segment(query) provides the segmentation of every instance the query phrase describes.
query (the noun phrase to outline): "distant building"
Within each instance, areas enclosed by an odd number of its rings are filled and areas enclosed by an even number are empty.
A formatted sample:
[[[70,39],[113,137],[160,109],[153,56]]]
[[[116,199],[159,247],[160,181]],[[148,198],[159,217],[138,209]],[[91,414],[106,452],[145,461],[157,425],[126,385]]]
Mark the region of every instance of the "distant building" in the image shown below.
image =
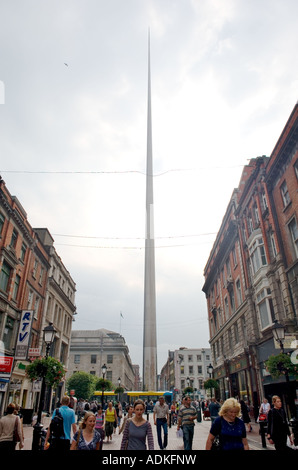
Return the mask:
[[[69,378],[74,372],[83,371],[99,377],[98,378],[102,377],[102,367],[105,363],[107,370],[105,378],[113,383],[115,389],[118,385],[118,378],[121,378],[121,386],[126,390],[133,390],[135,386],[135,372],[131,360],[128,347],[123,337],[118,333],[104,329],[96,330],[82,330],[72,331],[71,338],[70,353],[68,369],[66,378]]]
[[[201,398],[205,398],[207,394],[203,386],[204,383],[210,376],[208,372],[208,365],[212,365],[211,354],[211,349],[201,348],[197,348],[191,349],[182,347],[177,350],[169,351],[167,362],[165,364],[162,368],[160,376],[160,389],[163,390],[175,391],[181,399],[181,397],[185,388],[189,386],[194,389],[194,397],[199,399]]]

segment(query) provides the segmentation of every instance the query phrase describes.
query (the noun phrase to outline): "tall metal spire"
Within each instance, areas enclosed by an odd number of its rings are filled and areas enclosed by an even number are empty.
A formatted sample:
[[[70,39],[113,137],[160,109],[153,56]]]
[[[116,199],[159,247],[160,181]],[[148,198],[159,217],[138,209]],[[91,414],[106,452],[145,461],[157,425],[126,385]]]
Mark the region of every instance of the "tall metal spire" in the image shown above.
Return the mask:
[[[157,351],[156,328],[156,301],[155,278],[155,252],[154,229],[153,192],[153,175],[152,152],[152,132],[151,109],[151,80],[150,57],[150,30],[148,36],[148,103],[147,126],[147,159],[146,182],[146,222],[145,245],[145,270],[144,293],[144,308],[143,353],[143,390],[157,390]]]

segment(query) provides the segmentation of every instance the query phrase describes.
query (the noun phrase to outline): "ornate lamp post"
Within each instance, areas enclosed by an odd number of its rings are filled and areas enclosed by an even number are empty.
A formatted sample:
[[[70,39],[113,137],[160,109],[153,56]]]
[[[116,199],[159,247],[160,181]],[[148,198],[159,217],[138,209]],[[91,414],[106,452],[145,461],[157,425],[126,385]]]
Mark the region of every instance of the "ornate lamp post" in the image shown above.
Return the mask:
[[[105,383],[104,385],[105,376],[107,371],[107,367],[104,363],[101,369],[102,369],[103,382],[102,385],[102,410],[104,407],[104,393]]]
[[[42,382],[40,395],[39,406],[36,425],[34,425],[32,446],[32,450],[41,450],[40,447],[41,431],[43,427],[41,421],[42,413],[44,406],[45,393],[46,389],[46,385],[45,378],[46,372],[44,369],[42,377]],[[49,354],[50,348],[53,342],[55,337],[56,331],[51,322],[50,325],[44,328],[43,333],[43,339],[46,345],[46,352],[45,357],[47,358]]]

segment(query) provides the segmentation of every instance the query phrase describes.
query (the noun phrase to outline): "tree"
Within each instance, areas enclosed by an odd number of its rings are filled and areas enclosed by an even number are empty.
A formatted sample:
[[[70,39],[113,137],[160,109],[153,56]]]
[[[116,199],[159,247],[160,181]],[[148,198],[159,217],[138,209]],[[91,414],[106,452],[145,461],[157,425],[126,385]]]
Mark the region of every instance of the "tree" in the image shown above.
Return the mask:
[[[288,354],[280,353],[277,355],[273,355],[269,357],[265,364],[268,371],[272,377],[277,378],[283,376],[287,373],[291,376],[298,378],[298,368],[297,363],[294,362]]]
[[[68,392],[74,389],[75,391],[75,395],[78,399],[82,398],[88,401],[92,396],[96,387],[96,377],[83,371],[79,371],[72,375],[67,381],[67,388]]]
[[[184,389],[184,394],[192,394],[193,392],[193,388],[189,386]]]
[[[219,387],[218,382],[214,379],[210,379],[212,378],[208,379],[204,382],[204,386],[205,390],[206,390],[210,389],[211,393],[211,398],[212,396],[212,389],[218,389]]]
[[[96,381],[95,388],[96,390],[105,391],[109,391],[114,390],[114,387],[111,381],[105,379],[101,377],[98,380],[96,377]]]

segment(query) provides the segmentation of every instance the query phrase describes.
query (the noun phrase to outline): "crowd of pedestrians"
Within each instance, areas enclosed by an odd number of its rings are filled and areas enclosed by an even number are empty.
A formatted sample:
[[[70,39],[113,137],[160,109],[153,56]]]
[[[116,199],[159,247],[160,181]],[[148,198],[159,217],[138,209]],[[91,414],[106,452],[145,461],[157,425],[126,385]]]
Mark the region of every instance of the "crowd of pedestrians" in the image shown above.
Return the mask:
[[[96,401],[90,402],[81,399],[76,403],[75,410],[68,396],[64,396],[53,413],[44,439],[43,448],[50,451],[83,450],[102,450],[104,442],[109,443],[116,432],[122,435],[120,450],[154,450],[153,430],[149,418],[149,410],[153,410],[153,421],[157,436],[158,445],[161,450],[167,449],[168,443],[168,430],[170,426],[177,426],[177,434],[182,433],[184,450],[192,450],[195,422],[210,419],[210,431],[206,441],[205,450],[250,450],[246,434],[252,430],[248,404],[243,401],[232,398],[219,402],[214,398],[208,401],[193,401],[190,396],[185,396],[179,402],[166,403],[164,396],[160,396],[155,404],[137,400],[132,404],[107,402],[104,406]],[[259,408],[259,417],[264,416],[268,424],[267,437],[270,443],[275,445],[276,450],[291,450],[293,446],[293,440],[282,405],[281,399],[275,395],[272,399],[272,407],[265,398]],[[15,450],[17,443],[20,449],[24,446],[24,436],[21,416],[17,405],[12,403],[7,407],[6,414],[0,420],[0,450]]]

